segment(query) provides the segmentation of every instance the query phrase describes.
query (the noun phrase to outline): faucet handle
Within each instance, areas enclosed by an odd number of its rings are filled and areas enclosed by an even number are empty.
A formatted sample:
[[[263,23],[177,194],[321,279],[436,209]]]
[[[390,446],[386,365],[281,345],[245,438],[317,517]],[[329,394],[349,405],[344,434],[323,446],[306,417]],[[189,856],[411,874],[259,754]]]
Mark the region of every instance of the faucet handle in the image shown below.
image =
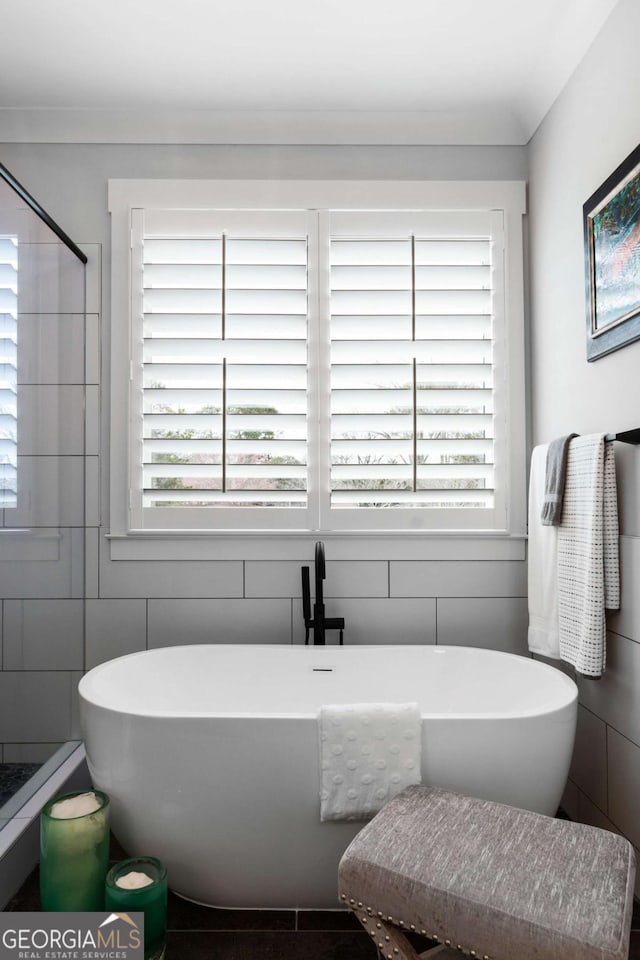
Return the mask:
[[[301,568],[302,578],[302,590],[303,614],[306,630],[306,638],[308,642],[309,628],[311,621],[310,581],[310,573],[308,565]]]

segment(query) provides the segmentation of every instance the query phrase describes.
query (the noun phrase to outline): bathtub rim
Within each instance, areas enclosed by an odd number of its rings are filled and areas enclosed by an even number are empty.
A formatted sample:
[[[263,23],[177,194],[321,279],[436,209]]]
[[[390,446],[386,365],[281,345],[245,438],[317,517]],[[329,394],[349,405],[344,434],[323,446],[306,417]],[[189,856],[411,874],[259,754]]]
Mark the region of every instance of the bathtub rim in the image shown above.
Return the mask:
[[[154,709],[127,709],[105,703],[102,697],[96,697],[92,682],[105,670],[120,662],[130,661],[171,650],[189,650],[214,647],[220,650],[272,649],[305,651],[307,655],[327,656],[344,648],[333,645],[316,647],[299,644],[223,644],[201,643],[197,644],[182,644],[143,650],[117,657],[95,666],[82,677],[78,685],[81,710],[86,706],[124,717],[177,721],[184,719],[241,719],[267,721],[272,719],[317,720],[318,709],[303,711],[281,711],[270,713],[262,711],[181,710],[175,713]],[[550,717],[572,709],[577,704],[579,691],[576,682],[562,670],[547,663],[514,653],[472,646],[425,644],[377,644],[348,647],[350,651],[367,651],[430,650],[435,654],[446,655],[447,651],[463,651],[478,656],[524,661],[530,665],[529,669],[552,678],[559,691],[563,686],[567,693],[561,697],[559,693],[552,703],[545,703],[539,708],[493,711],[440,712],[420,710],[422,720],[435,719],[487,720]],[[357,703],[366,702],[358,698]]]

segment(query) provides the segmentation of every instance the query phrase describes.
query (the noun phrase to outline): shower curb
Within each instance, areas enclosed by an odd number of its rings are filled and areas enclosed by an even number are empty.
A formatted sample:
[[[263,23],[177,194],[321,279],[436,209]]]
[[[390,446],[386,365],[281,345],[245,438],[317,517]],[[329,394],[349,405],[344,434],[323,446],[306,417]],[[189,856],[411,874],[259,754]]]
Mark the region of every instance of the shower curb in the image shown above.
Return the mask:
[[[7,904],[20,888],[39,860],[39,819],[40,811],[48,800],[57,793],[67,790],[90,788],[91,782],[87,766],[84,745],[80,743],[10,820],[4,826],[0,832],[0,910],[4,910]]]

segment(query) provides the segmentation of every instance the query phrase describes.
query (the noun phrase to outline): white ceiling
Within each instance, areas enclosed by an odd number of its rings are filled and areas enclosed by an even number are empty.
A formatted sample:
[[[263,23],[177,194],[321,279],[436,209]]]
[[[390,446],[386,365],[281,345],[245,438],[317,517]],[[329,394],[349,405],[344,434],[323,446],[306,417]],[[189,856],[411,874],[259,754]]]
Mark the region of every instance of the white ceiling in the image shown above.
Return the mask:
[[[304,143],[309,112],[324,123],[326,142],[370,142],[377,129],[380,142],[524,142],[529,140],[618,0],[156,0],[15,0],[2,6],[3,48],[0,63],[0,140],[24,139],[25,126],[42,133],[56,121],[82,122],[128,118],[132,140],[141,129],[149,129],[149,116],[172,115],[177,125],[197,125],[198,117],[216,115],[223,121],[218,136],[235,136],[238,143],[297,136]]]

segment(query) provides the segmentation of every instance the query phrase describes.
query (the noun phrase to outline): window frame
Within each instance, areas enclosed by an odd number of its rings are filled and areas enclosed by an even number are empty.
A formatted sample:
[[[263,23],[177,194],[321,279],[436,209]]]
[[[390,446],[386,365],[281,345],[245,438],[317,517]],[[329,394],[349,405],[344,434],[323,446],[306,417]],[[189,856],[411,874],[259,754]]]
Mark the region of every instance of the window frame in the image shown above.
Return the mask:
[[[386,211],[501,211],[504,234],[504,337],[495,348],[504,354],[500,378],[493,388],[505,391],[503,409],[510,419],[505,434],[503,476],[506,502],[499,526],[464,527],[464,519],[449,526],[407,526],[406,533],[445,536],[453,534],[519,536],[524,532],[526,515],[524,352],[523,217],[526,211],[525,183],[518,181],[333,181],[111,180],[109,184],[109,210],[112,222],[111,317],[110,531],[113,538],[229,537],[241,533],[264,536],[356,533],[365,535],[396,534],[404,528],[396,521],[369,527],[364,523],[323,528],[319,522],[292,529],[273,526],[261,530],[226,526],[202,529],[178,528],[142,528],[131,525],[130,474],[133,456],[130,446],[130,386],[132,371],[132,211],[138,208],[170,210],[175,209]],[[322,406],[319,383],[313,380],[315,365],[310,365],[309,418],[319,422],[321,436],[327,437],[328,408]],[[318,338],[319,324],[309,324],[310,349],[318,349],[320,364],[328,363],[328,336]],[[315,474],[314,488],[328,452],[320,450],[320,455],[310,449],[309,471]],[[320,516],[312,491],[307,516]],[[321,294],[319,314],[327,310]]]

